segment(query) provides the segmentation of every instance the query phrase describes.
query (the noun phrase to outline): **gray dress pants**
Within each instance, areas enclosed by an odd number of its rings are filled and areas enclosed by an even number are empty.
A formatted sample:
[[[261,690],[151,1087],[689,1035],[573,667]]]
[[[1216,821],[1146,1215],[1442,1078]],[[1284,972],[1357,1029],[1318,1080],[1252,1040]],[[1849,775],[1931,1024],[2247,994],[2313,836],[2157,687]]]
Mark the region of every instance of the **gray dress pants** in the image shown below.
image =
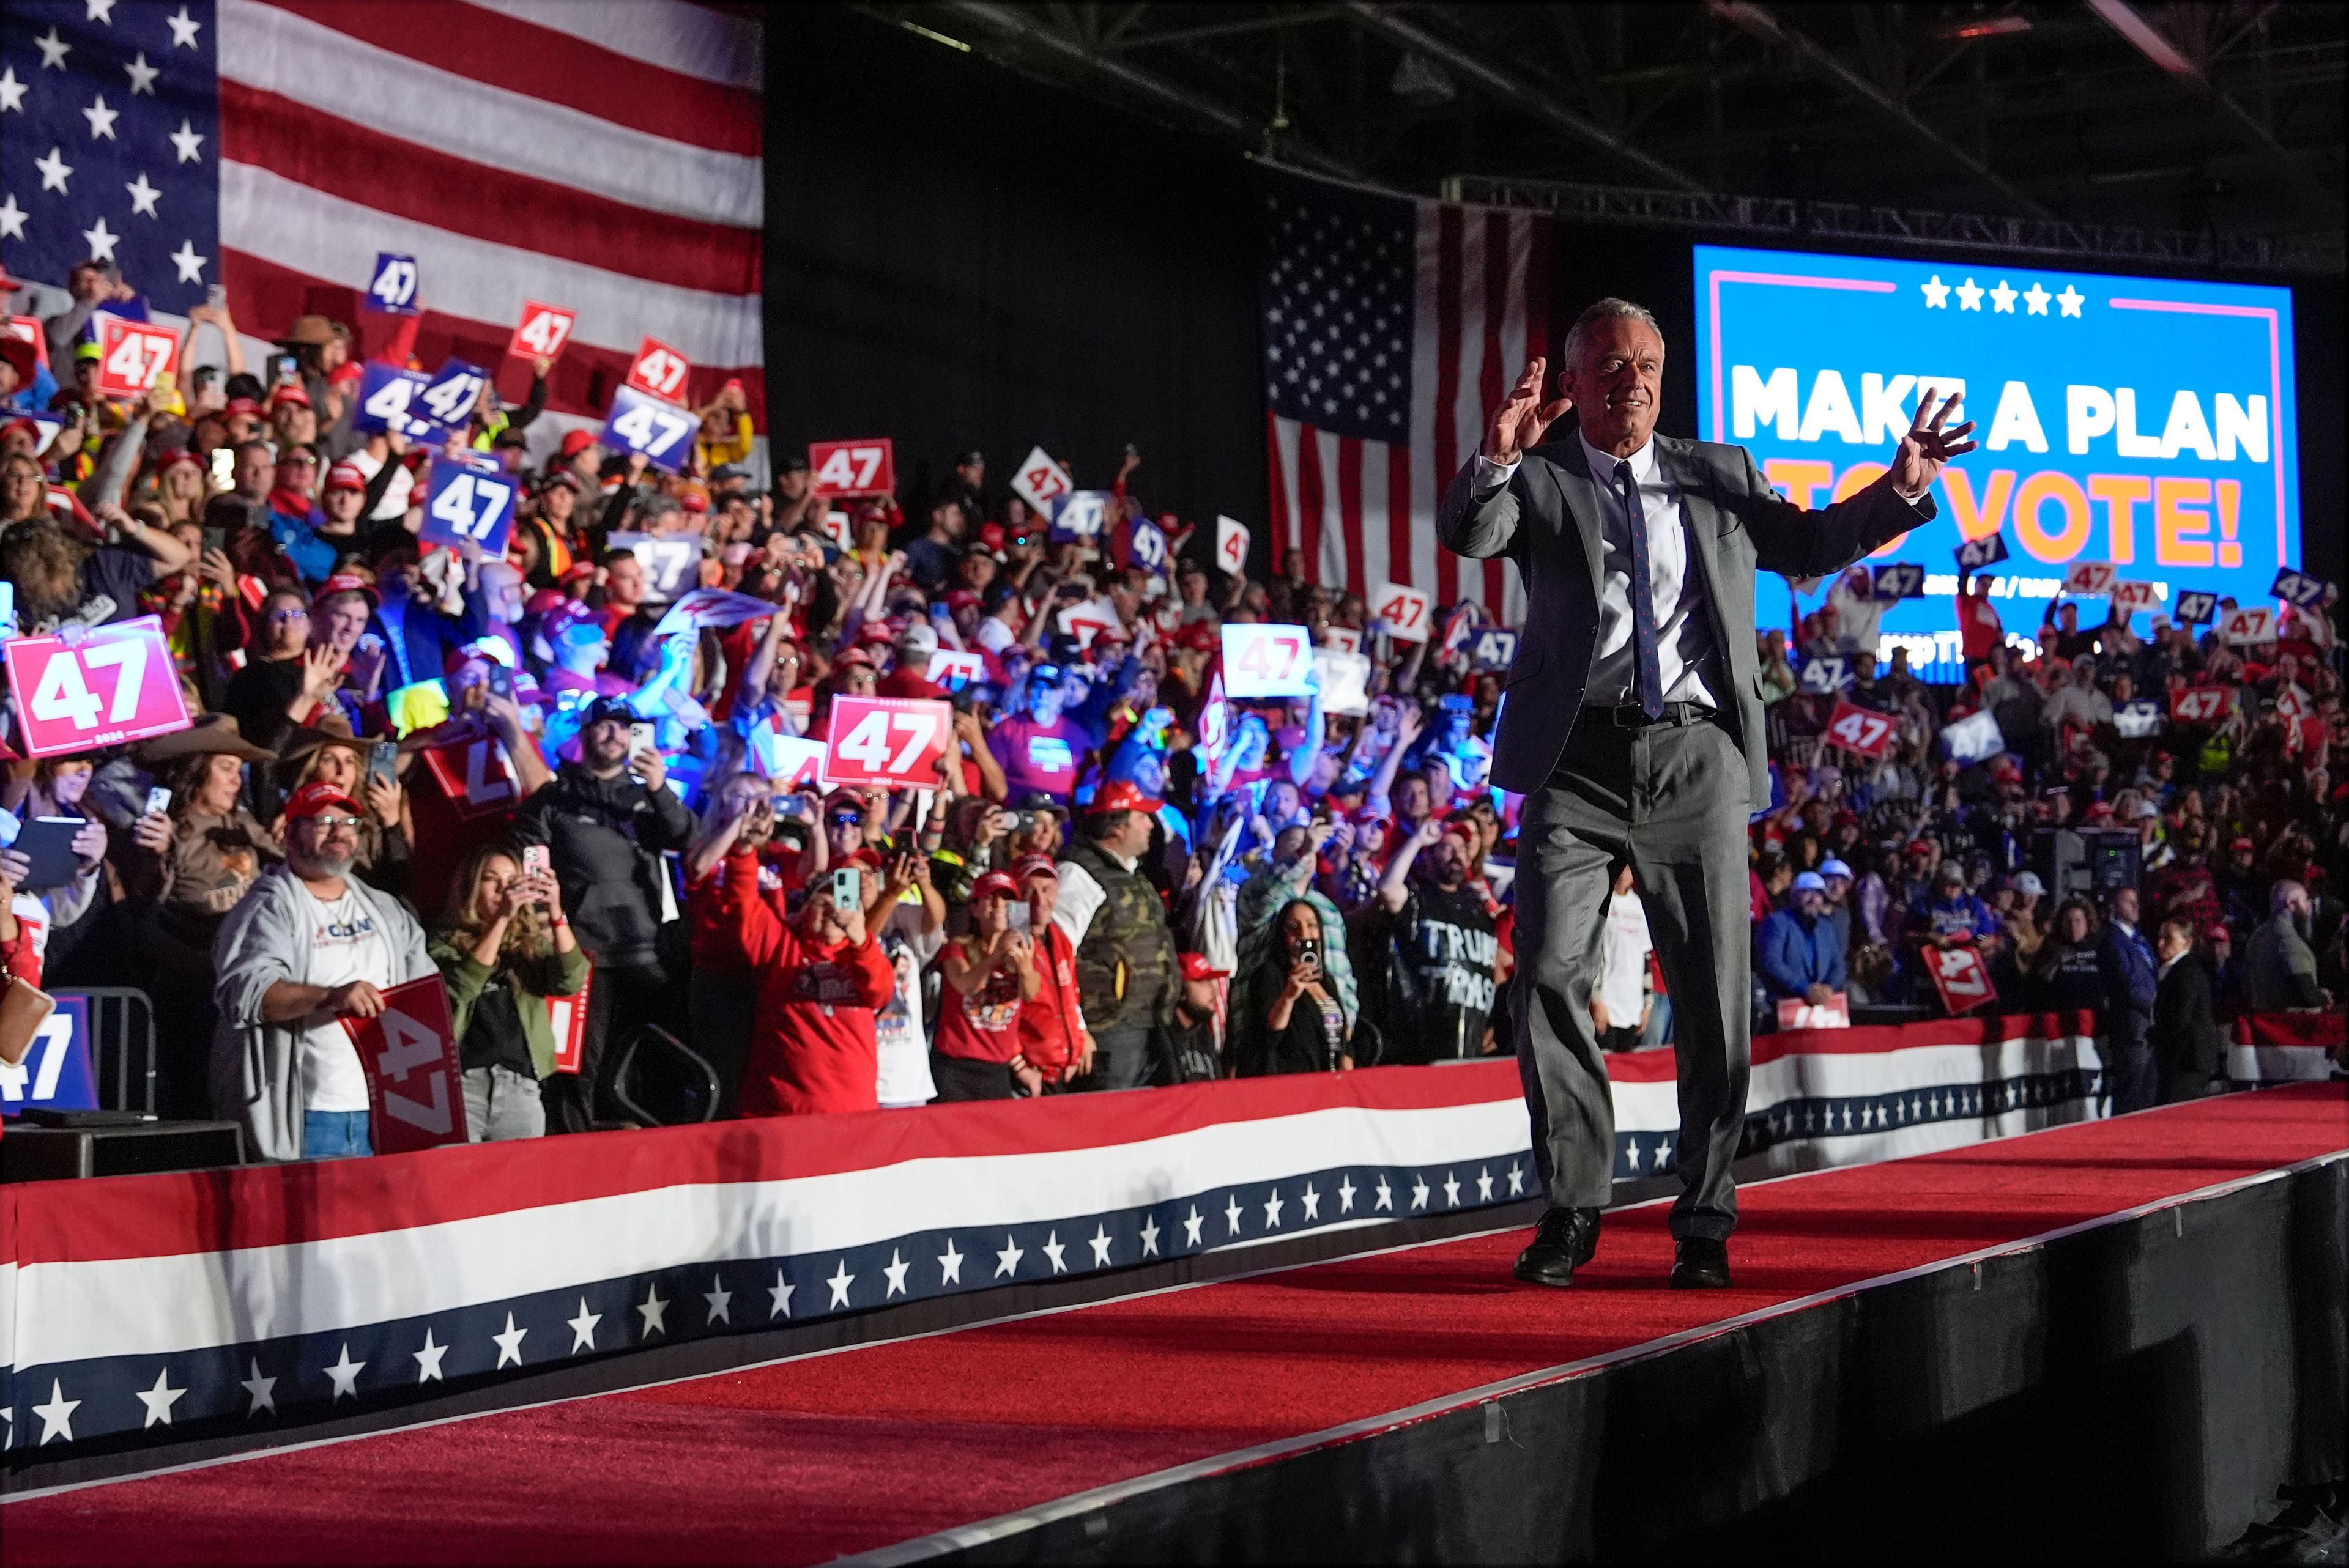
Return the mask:
[[[1554,1206],[1595,1208],[1609,1202],[1616,1156],[1612,1099],[1588,1006],[1599,975],[1607,905],[1616,867],[1630,863],[1671,1001],[1681,1123],[1673,1161],[1685,1187],[1670,1217],[1674,1236],[1726,1239],[1735,1224],[1734,1161],[1743,1130],[1750,1062],[1751,941],[1747,847],[1749,771],[1734,738],[1713,719],[1619,728],[1603,709],[1578,720],[1554,776],[1524,802],[1517,870],[1516,1047],[1532,1126],[1535,1161]]]

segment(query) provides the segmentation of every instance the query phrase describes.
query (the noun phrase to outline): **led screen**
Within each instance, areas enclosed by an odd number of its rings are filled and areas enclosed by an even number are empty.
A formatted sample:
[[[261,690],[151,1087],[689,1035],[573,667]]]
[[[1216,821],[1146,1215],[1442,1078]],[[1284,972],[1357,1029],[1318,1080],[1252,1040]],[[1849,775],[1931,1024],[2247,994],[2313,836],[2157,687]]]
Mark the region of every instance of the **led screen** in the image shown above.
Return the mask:
[[[1809,507],[1854,492],[1881,474],[1925,387],[1962,390],[1981,448],[1952,464],[1937,488],[1938,517],[1871,558],[1924,566],[1926,598],[1899,603],[1884,615],[1882,657],[1901,642],[1926,679],[1959,678],[1953,606],[1961,541],[2002,532],[2009,558],[1995,567],[1994,601],[2009,634],[2033,634],[2072,562],[2111,562],[2117,580],[2154,583],[2158,614],[2182,590],[2205,589],[2262,603],[2280,567],[2300,564],[2291,291],[2283,288],[2095,274],[1976,260],[1898,260],[1697,246],[1694,256],[1702,435],[1749,448],[1778,490]],[[1783,625],[1822,602],[1827,583],[1796,599],[1792,584],[1765,574],[1755,606],[1762,625]],[[2106,600],[2082,602],[2082,626],[2104,620]]]

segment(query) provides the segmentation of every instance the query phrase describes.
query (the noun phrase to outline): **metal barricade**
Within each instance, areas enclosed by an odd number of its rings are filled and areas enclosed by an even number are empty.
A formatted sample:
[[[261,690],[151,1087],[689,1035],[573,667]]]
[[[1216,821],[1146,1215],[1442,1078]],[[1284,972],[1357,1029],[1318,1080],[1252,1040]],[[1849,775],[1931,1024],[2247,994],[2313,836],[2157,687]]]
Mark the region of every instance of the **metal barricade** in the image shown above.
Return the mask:
[[[62,988],[57,995],[86,999],[89,1024],[91,1056],[98,1105],[101,1109],[153,1113],[156,1101],[156,1045],[153,1003],[144,991],[132,987]]]

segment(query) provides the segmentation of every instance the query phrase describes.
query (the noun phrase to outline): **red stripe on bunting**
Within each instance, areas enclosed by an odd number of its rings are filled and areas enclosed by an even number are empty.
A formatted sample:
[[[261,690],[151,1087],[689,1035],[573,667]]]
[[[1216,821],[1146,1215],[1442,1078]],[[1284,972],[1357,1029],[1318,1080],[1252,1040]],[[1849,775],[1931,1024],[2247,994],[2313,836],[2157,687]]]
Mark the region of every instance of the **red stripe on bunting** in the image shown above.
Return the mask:
[[[661,67],[594,45],[575,34],[547,28],[486,7],[385,4],[380,0],[263,0],[331,30],[465,79],[560,105],[624,127],[708,150],[757,159],[762,155],[763,95]]]
[[[1859,1026],[1845,1029],[1790,1031],[1754,1037],[1751,1057],[1755,1067],[1790,1056],[1878,1055],[1919,1047],[1957,1046],[1984,1047],[2025,1039],[2056,1039],[2094,1035],[2095,1015],[2080,1012],[1943,1020],[1908,1025]],[[1616,1084],[1672,1082],[1676,1075],[1672,1052],[1656,1050],[1609,1055],[1609,1078]]]
[[[1356,593],[1367,592],[1363,579],[1364,517],[1362,441],[1358,438],[1341,437],[1339,441],[1339,490],[1340,514],[1346,556],[1346,587]]]

